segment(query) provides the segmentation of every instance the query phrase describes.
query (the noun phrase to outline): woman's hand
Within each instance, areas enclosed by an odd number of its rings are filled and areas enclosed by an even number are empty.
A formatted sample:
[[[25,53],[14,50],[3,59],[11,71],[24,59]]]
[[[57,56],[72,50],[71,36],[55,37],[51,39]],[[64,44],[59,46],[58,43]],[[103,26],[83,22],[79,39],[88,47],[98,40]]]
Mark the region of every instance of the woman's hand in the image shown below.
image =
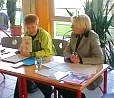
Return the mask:
[[[71,61],[76,64],[80,62],[80,59],[78,55],[76,55],[72,54],[70,58]]]

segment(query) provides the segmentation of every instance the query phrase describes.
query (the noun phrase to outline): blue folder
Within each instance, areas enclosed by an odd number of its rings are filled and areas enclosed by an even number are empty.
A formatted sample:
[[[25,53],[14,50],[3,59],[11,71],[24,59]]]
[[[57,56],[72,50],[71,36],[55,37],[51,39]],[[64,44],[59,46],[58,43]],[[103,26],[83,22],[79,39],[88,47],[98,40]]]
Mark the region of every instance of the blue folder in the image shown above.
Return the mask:
[[[30,66],[35,64],[35,58],[33,57],[29,57],[31,58],[28,58],[21,61],[23,62],[25,66]],[[42,58],[42,61],[44,61],[44,58]]]
[[[36,64],[35,63],[35,58],[31,57],[26,59],[25,58],[22,62],[24,63],[24,65],[28,66]]]

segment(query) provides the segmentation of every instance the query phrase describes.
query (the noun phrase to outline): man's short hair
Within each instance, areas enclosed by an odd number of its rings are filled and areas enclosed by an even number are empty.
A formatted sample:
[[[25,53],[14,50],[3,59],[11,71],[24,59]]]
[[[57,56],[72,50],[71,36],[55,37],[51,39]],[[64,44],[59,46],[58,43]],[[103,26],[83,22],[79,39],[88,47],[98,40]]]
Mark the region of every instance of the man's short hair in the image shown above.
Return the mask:
[[[37,22],[38,24],[39,20],[39,17],[37,15],[33,14],[28,14],[24,17],[24,21],[25,25]]]

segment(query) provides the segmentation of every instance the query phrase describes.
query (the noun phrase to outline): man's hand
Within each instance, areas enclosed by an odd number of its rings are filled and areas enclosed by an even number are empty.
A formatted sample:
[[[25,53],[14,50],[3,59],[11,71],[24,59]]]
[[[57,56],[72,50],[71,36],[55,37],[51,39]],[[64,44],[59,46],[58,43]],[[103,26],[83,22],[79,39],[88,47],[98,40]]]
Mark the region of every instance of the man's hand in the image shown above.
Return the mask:
[[[21,55],[28,57],[30,57],[30,52],[21,52],[20,51]]]
[[[30,57],[30,52],[27,52],[23,51],[23,47],[21,45],[19,49],[21,55],[28,57]]]

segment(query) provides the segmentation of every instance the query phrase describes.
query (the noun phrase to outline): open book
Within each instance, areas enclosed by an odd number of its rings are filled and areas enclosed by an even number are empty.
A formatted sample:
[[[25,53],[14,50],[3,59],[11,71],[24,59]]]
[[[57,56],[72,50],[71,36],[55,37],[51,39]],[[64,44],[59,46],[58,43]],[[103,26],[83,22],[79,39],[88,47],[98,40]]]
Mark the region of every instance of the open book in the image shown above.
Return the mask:
[[[72,73],[70,74],[69,74],[62,78],[60,80],[70,84],[78,85],[82,85],[85,84],[86,81],[90,78],[91,78],[91,75],[89,75],[81,73],[76,74],[78,73]]]

